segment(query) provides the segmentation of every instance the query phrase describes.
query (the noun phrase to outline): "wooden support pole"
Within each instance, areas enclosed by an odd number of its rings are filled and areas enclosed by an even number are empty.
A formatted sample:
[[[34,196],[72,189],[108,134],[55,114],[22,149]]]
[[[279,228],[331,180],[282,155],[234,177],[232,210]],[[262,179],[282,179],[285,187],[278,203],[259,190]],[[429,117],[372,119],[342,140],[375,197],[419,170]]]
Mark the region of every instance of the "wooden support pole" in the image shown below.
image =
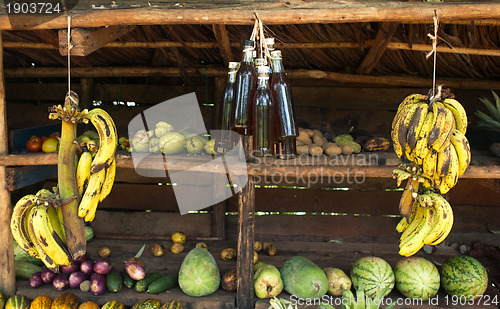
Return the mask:
[[[15,295],[15,274],[13,248],[13,240],[10,228],[10,222],[12,214],[10,194],[7,188],[6,177],[6,166],[0,166],[0,266],[0,292],[7,297]],[[0,124],[0,155],[7,155],[8,151],[8,133],[6,112],[5,85],[3,70],[3,59],[2,32],[0,32]]]
[[[237,293],[236,304],[238,309],[254,309],[253,270],[253,265],[254,251],[253,246],[254,242],[255,204],[255,188],[253,176],[249,176],[247,184],[238,195],[238,236],[237,279]]]
[[[370,74],[375,67],[378,63],[387,48],[388,43],[392,38],[400,23],[383,22],[385,23],[382,23],[373,43],[370,48],[368,52],[360,65],[357,70],[357,74],[365,75]]]

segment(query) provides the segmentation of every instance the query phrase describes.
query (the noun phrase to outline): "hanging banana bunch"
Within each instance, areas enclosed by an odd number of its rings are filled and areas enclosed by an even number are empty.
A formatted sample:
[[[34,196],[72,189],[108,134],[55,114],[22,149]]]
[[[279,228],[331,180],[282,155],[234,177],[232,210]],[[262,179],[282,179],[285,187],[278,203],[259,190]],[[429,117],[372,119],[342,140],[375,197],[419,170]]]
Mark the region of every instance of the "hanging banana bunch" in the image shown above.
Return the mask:
[[[60,266],[69,266],[75,260],[83,256],[86,252],[86,243],[84,223],[94,219],[98,203],[104,199],[110,192],[114,181],[116,169],[115,154],[117,143],[117,134],[115,125],[109,114],[100,108],[78,111],[78,96],[71,90],[66,96],[64,105],[59,105],[49,108],[49,118],[62,120],[60,143],[58,155],[58,186],[52,191],[43,189],[35,194],[30,194],[23,197],[14,205],[11,221],[11,230],[14,238],[18,245],[31,256],[38,258],[52,271],[58,272]],[[76,129],[77,123],[88,123],[90,121],[96,128],[100,138],[99,147],[94,143],[88,146],[95,154],[85,150],[78,158],[77,152],[78,148]]]
[[[431,98],[427,95],[413,94],[406,97],[399,106],[393,121],[391,133],[395,153],[403,162],[393,172],[393,176],[397,181],[398,186],[407,181],[399,205],[400,214],[404,216],[396,228],[401,233],[400,248],[400,254],[406,256],[412,255],[422,248],[424,244],[436,245],[443,241],[451,230],[453,223],[453,212],[448,202],[442,195],[446,193],[457,184],[459,176],[463,175],[470,164],[471,158],[470,146],[465,135],[468,122],[466,112],[461,103],[451,97],[442,99],[438,96]],[[441,87],[437,93],[441,94]]]

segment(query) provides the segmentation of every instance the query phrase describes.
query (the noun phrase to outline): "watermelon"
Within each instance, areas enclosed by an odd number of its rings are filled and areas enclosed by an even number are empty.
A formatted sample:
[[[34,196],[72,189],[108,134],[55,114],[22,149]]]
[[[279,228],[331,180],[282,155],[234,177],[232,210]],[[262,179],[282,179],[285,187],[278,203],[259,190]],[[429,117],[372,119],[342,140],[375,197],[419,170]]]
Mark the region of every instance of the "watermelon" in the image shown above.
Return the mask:
[[[194,297],[205,296],[211,294],[217,290],[220,284],[220,273],[215,260],[208,250],[201,248],[193,248],[185,257],[180,267],[178,278],[178,282],[179,286],[184,293],[190,296],[196,296]]]
[[[445,292],[449,295],[464,296],[470,299],[469,297],[477,298],[485,292],[488,284],[488,278],[486,269],[479,261],[472,257],[468,256],[456,256],[450,258],[443,263],[440,269],[441,285]]]
[[[360,258],[354,262],[350,272],[350,275],[353,286],[357,291],[362,284],[366,296],[372,298],[379,292],[387,288],[387,292],[383,295],[385,296],[393,289],[395,282],[395,277],[391,267],[384,259],[373,256],[369,256]]]
[[[283,281],[284,290],[291,294],[303,299],[309,299],[320,298],[324,296],[328,289],[328,280],[324,271],[313,262],[305,257],[299,256],[293,256],[285,262],[280,270],[281,277]]]
[[[417,298],[424,301],[436,295],[440,286],[440,276],[436,266],[425,258],[417,257],[405,257],[396,262],[394,267],[395,281],[396,288],[400,293],[409,298]]]

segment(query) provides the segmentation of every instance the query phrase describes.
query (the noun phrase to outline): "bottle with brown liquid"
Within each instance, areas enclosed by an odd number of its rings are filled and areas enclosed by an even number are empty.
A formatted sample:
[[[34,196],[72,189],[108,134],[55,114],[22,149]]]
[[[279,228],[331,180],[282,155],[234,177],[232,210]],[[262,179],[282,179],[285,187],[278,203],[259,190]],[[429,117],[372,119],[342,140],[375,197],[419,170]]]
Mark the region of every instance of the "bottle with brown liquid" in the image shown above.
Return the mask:
[[[257,82],[257,76],[253,62],[254,41],[250,40],[244,41],[243,55],[240,67],[237,71],[235,85],[235,95],[233,119],[232,130],[242,135],[251,135],[248,125],[249,109],[249,103],[251,94],[255,90]]]
[[[274,115],[273,99],[269,85],[269,75],[271,72],[270,66],[258,66],[258,85],[252,97],[251,106],[251,129],[253,136],[253,146],[252,155],[257,157],[268,156],[273,156],[274,141],[273,126]]]
[[[221,109],[219,113],[219,118],[217,122],[217,129],[220,130],[217,140],[216,145],[216,152],[221,153],[225,153],[230,150],[233,146],[233,142],[230,137],[231,135],[229,131],[232,129],[233,111],[234,100],[235,94],[235,88],[236,74],[240,65],[240,62],[229,62],[228,75],[228,80],[225,88],[223,94],[222,100]]]
[[[297,131],[292,103],[292,97],[290,84],[283,66],[281,51],[279,50],[275,50],[271,52],[272,73],[270,79],[270,86],[273,98],[275,103],[274,107],[276,143],[276,156],[281,159],[293,159],[296,155],[296,143]]]

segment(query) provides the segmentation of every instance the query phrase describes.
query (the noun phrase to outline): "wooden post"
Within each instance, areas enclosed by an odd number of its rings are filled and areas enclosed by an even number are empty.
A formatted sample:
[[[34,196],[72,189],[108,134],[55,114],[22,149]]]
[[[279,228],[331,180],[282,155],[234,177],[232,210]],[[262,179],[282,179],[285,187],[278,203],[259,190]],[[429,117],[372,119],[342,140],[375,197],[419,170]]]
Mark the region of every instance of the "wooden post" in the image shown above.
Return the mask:
[[[79,106],[81,110],[85,109],[89,109],[89,111],[92,107],[92,83],[93,83],[92,79],[88,78],[82,78],[80,81],[81,87],[80,102]]]
[[[249,176],[247,184],[238,195],[238,235],[237,280],[237,296],[236,301],[238,309],[249,309],[254,308],[253,270],[253,265],[254,251],[253,247],[254,239],[254,228],[255,216],[254,212],[255,208],[255,189],[253,176]]]
[[[212,207],[213,209],[213,230],[212,232],[214,237],[221,240],[225,240],[226,236],[226,225],[225,218],[226,204],[227,200],[222,202],[218,203]]]
[[[10,221],[12,213],[11,206],[10,193],[7,188],[6,177],[6,165],[0,166],[0,265],[3,265],[0,268],[0,292],[7,297],[9,297],[15,294],[15,274],[13,248],[13,240],[10,228]],[[8,133],[6,111],[5,88],[3,69],[3,57],[2,32],[0,32],[0,119],[1,123],[0,128],[0,155],[6,155],[8,152]]]

